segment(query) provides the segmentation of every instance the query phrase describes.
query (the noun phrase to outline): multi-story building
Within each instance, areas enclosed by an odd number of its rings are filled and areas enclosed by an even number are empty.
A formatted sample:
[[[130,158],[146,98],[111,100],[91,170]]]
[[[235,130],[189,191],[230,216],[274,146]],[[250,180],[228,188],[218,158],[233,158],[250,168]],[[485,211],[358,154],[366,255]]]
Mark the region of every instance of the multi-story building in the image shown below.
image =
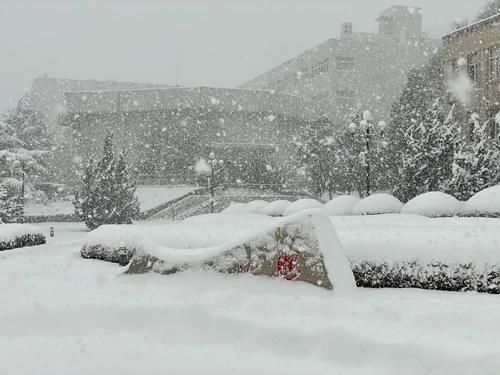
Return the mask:
[[[443,39],[446,66],[445,70],[446,80],[452,84],[449,86],[459,91],[455,95],[466,114],[477,113],[482,121],[488,123],[490,127],[490,135],[495,138],[498,134],[498,125],[495,119],[500,110],[500,15],[496,15],[478,22],[468,25],[445,35]],[[460,83],[460,77],[468,77],[469,81]]]
[[[341,27],[340,39],[331,39],[313,48],[244,84],[240,88],[270,90],[280,93],[306,97],[315,101],[332,120],[345,120],[347,116],[369,109],[379,118],[388,118],[392,104],[399,96],[406,79],[406,75],[412,67],[424,64],[436,50],[440,41],[428,39],[422,32],[422,12],[420,8],[401,6],[394,6],[381,13],[377,19],[379,27],[378,33],[366,33],[354,32],[352,23],[344,23]]]
[[[193,166],[196,162],[214,152],[218,158],[223,159],[228,183],[259,184],[280,183],[280,171],[287,172],[286,166],[296,151],[294,141],[309,123],[318,119],[322,113],[307,99],[259,90],[226,89],[199,87],[195,88],[170,88],[69,92],[64,95],[65,111],[60,117],[60,124],[68,130],[70,143],[64,164],[59,169],[72,168],[71,161],[86,161],[92,155],[100,155],[103,141],[107,132],[113,132],[116,145],[124,149],[130,162],[139,175],[141,183],[165,183],[192,182],[194,177]]]

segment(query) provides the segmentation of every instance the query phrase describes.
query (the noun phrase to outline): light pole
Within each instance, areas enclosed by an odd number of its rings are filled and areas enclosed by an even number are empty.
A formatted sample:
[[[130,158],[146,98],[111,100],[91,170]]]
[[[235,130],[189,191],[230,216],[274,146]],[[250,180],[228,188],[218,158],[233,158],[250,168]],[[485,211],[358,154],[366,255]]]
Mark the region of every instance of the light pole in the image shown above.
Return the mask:
[[[363,114],[363,118],[358,124],[354,122],[348,125],[348,130],[352,133],[354,137],[363,138],[365,145],[365,151],[359,154],[361,163],[365,168],[365,172],[366,196],[369,196],[371,192],[371,161],[370,154],[371,150],[370,145],[371,138],[383,138],[386,127],[386,121],[379,121],[376,127],[370,111],[365,111]]]
[[[211,197],[210,202],[210,210],[213,215],[214,211],[214,205],[215,193],[214,189],[215,189],[214,179],[216,171],[218,168],[222,168],[224,166],[224,162],[222,159],[220,160],[217,159],[214,152],[210,152],[209,156],[209,160],[208,162],[210,169],[210,176],[208,179],[208,185],[210,192]]]

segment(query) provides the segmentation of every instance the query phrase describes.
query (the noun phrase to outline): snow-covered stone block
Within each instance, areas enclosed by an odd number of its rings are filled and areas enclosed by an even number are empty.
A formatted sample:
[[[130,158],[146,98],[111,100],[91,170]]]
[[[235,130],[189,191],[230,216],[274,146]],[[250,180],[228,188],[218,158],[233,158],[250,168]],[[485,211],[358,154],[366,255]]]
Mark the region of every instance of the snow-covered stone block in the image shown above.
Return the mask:
[[[412,199],[404,205],[401,211],[402,214],[415,214],[430,217],[449,217],[459,215],[463,210],[463,203],[458,200],[454,197],[448,194],[440,192],[427,192]]]
[[[334,230],[326,216],[315,213],[305,213],[279,221],[265,229],[246,238],[228,242],[222,245],[203,249],[175,249],[152,245],[147,249],[143,248],[135,254],[127,270],[128,274],[155,272],[167,275],[188,270],[197,270],[214,271],[228,274],[245,273],[305,282],[328,289],[345,290],[356,287],[347,259],[343,254],[343,250]]]

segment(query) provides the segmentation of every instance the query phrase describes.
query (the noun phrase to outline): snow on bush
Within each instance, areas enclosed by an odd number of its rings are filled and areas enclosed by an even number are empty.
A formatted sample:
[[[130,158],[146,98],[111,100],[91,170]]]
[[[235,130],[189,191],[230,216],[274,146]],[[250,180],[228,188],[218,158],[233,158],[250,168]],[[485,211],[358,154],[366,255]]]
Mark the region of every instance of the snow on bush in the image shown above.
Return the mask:
[[[29,246],[44,244],[46,243],[46,239],[41,230],[34,226],[23,224],[0,224],[0,251]]]
[[[465,205],[464,210],[466,214],[474,216],[481,216],[500,217],[500,184],[492,187],[485,189],[477,193],[466,202]]]
[[[312,209],[318,209],[324,207],[323,203],[320,202],[314,199],[304,198],[306,199],[300,199],[296,201],[291,204],[284,210],[283,215],[284,216],[289,216],[297,213],[301,211]]]
[[[326,215],[331,216],[335,216],[352,215],[354,206],[360,201],[360,199],[352,196],[344,195],[345,196],[340,196],[333,199],[324,205],[324,211]]]
[[[223,212],[220,212],[224,214],[243,213],[247,213],[248,211],[247,204],[243,203],[240,203],[232,202],[228,207],[221,211]]]
[[[288,206],[292,204],[293,203],[287,200],[278,200],[270,203],[266,206],[262,208],[261,213],[262,214],[264,215],[276,217],[283,216],[284,211]]]
[[[401,210],[401,213],[406,214],[414,214],[432,217],[447,217],[459,215],[462,211],[464,204],[452,196],[448,194],[440,192],[429,192],[420,195],[407,202]]]
[[[261,213],[261,210],[265,208],[269,203],[269,202],[262,200],[254,200],[250,202],[249,202],[246,207],[248,213]]]
[[[356,204],[353,208],[353,215],[364,215],[385,214],[389,214],[400,213],[403,205],[398,199],[393,196],[389,194],[383,193],[377,193],[365,198]]]

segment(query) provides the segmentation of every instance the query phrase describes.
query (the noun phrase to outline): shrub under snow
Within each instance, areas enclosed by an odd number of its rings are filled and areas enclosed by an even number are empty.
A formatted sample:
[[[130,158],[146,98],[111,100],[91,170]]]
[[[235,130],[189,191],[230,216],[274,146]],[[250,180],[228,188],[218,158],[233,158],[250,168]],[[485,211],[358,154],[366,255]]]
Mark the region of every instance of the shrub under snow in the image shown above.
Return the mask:
[[[459,215],[462,211],[464,204],[452,196],[448,194],[440,192],[428,192],[415,197],[405,204],[401,211],[404,214],[414,214],[432,217],[446,217]]]
[[[288,206],[292,204],[293,203],[287,200],[278,200],[270,203],[261,210],[261,214],[265,214],[264,215],[277,217],[278,216],[283,216],[284,211]]]
[[[0,224],[0,251],[5,250],[9,250],[22,247],[40,245],[46,243],[46,239],[39,229],[33,226],[24,224]]]
[[[260,213],[262,209],[266,207],[269,203],[269,202],[262,200],[255,200],[250,202],[246,205],[247,211],[245,212],[252,213]]]
[[[337,216],[352,215],[354,206],[361,200],[355,196],[343,195],[345,196],[340,196],[333,199],[324,205],[324,210],[327,216]]]
[[[466,202],[465,205],[464,210],[466,214],[476,216],[481,216],[500,217],[500,184],[492,187],[485,189],[477,193]]]
[[[300,199],[296,201],[291,204],[284,210],[283,215],[284,216],[289,216],[305,210],[323,208],[324,204],[314,199],[306,198],[304,199]]]
[[[400,213],[403,205],[398,199],[393,196],[389,194],[383,193],[378,193],[370,196],[362,200],[356,204],[353,208],[353,215],[364,215],[385,214],[389,214]]]

